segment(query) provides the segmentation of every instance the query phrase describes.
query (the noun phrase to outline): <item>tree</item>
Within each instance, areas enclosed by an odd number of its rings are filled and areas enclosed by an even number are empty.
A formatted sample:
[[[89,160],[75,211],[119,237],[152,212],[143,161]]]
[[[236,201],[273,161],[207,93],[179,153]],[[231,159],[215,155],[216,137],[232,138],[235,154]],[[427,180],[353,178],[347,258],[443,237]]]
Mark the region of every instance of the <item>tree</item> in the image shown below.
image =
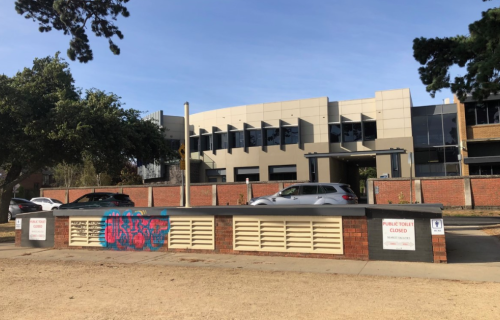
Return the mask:
[[[78,164],[69,164],[64,161],[53,168],[54,176],[57,186],[62,186],[68,188],[76,186],[76,183],[79,175],[80,167]]]
[[[426,89],[434,98],[437,91],[449,87],[461,102],[465,101],[468,94],[472,94],[473,98],[479,101],[485,99],[491,94],[497,94],[500,90],[500,8],[492,8],[482,13],[482,18],[469,25],[469,35],[458,35],[454,37],[436,38],[427,39],[422,37],[414,39],[413,43],[414,57],[423,67],[419,68],[420,80],[427,86]],[[467,72],[464,76],[455,76],[453,83],[450,79],[449,68],[455,65],[466,68]]]
[[[90,47],[86,31],[89,22],[92,32],[98,37],[104,37],[108,39],[110,50],[116,55],[120,55],[120,48],[112,41],[112,37],[116,35],[119,39],[123,39],[123,35],[114,23],[119,15],[126,17],[130,15],[125,5],[130,0],[16,0],[15,5],[16,11],[27,19],[31,19],[39,22],[39,32],[50,32],[53,28],[59,31],[63,31],[65,35],[71,34],[70,46],[67,52],[68,57],[73,61],[77,59],[81,62],[85,63],[93,59],[93,53]]]
[[[28,176],[46,167],[51,167],[64,162],[68,164],[81,163],[85,156],[93,165],[97,174],[114,171],[119,172],[130,159],[141,159],[152,162],[156,159],[169,159],[173,153],[169,148],[163,136],[163,131],[154,122],[141,120],[139,111],[131,109],[122,109],[118,96],[97,90],[89,90],[83,98],[73,85],[73,78],[66,63],[58,55],[34,60],[33,68],[26,68],[12,77],[0,75],[0,154],[0,169],[4,170],[0,184],[0,223],[6,222],[9,202],[12,196],[12,188]]]

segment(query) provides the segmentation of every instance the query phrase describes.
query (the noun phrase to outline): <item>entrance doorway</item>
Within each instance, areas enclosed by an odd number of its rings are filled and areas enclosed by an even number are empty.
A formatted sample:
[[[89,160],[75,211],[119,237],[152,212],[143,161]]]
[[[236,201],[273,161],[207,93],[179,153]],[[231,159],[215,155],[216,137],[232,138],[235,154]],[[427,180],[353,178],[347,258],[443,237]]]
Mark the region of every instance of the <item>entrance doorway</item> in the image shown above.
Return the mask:
[[[353,155],[337,156],[331,158],[331,182],[348,183],[359,198],[359,203],[367,203],[367,188],[366,183],[368,178],[377,178],[376,161],[375,155],[365,155],[357,156]]]

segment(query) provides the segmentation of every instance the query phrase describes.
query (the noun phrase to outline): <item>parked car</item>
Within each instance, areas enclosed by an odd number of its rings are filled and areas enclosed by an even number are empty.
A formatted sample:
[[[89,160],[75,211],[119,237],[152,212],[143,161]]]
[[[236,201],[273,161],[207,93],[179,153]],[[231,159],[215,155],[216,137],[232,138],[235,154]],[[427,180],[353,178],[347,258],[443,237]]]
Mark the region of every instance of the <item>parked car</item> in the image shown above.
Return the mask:
[[[59,210],[68,209],[89,209],[101,207],[133,207],[135,206],[134,202],[130,199],[128,195],[124,194],[116,193],[99,192],[97,193],[92,193],[86,194],[74,201],[70,203],[59,206]]]
[[[13,219],[15,219],[17,214],[29,212],[42,211],[42,206],[25,199],[19,198],[12,198],[9,205],[8,220],[9,221]]]
[[[35,198],[32,198],[30,201],[35,203],[41,205],[43,210],[45,211],[56,210],[63,204],[61,201],[55,199],[44,197],[39,197]]]
[[[301,183],[292,185],[273,195],[252,198],[249,203],[251,205],[322,205],[345,204],[358,204],[358,199],[357,197],[348,184],[334,183]]]

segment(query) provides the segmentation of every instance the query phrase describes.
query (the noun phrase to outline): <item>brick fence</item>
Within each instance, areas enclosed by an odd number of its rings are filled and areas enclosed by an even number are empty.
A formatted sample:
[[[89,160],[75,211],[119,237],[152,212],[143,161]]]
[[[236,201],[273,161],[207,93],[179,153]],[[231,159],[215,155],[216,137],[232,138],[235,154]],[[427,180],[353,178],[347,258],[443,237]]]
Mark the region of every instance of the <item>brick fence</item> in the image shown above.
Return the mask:
[[[461,177],[445,177],[417,178],[412,180],[412,203],[441,203],[444,207],[453,208],[496,208],[500,207],[500,176],[465,176]],[[397,204],[401,202],[400,197],[404,201],[410,201],[410,182],[409,178],[395,178],[391,179],[369,179],[368,184],[368,198],[370,204]]]
[[[184,196],[181,185],[143,185],[139,186],[122,186],[70,188],[68,189],[58,188],[47,188],[41,189],[41,196],[57,199],[65,203],[72,202],[86,193],[97,192],[115,192],[128,194],[137,207],[174,206],[182,206]],[[217,184],[203,183],[191,184],[190,195],[191,206],[235,205],[244,204],[248,202],[250,198],[263,196],[273,194],[294,183],[304,182],[302,181],[277,181],[275,182],[253,182],[248,184],[244,183],[221,183]]]

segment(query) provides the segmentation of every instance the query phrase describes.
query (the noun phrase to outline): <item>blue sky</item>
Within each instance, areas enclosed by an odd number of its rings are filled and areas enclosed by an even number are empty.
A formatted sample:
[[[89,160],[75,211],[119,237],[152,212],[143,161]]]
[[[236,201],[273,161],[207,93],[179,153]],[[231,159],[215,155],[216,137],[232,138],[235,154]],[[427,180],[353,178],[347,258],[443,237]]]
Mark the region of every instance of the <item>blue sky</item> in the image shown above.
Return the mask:
[[[415,37],[441,37],[467,33],[468,24],[480,18],[481,12],[498,3],[478,0],[412,0],[360,0],[356,1],[292,0],[131,0],[127,6],[131,14],[129,18],[119,18],[117,24],[125,36],[123,40],[115,39],[122,52],[116,57],[109,51],[106,39],[91,37],[94,60],[86,64],[68,61],[77,86],[84,89],[96,88],[120,95],[126,107],[148,112],[163,110],[164,114],[183,115],[183,103],[189,100],[192,113],[221,108],[250,104],[328,96],[331,101],[374,97],[376,91],[410,87],[414,106],[442,103],[442,98],[453,98],[449,90],[441,92],[433,100],[420,82],[417,69],[420,65],[413,59],[412,42]],[[53,55],[59,50],[65,58],[70,38],[59,32],[39,33],[37,23],[25,19],[14,11],[14,0],[1,0],[0,5],[0,74],[13,75],[19,70],[32,64],[33,58]]]

